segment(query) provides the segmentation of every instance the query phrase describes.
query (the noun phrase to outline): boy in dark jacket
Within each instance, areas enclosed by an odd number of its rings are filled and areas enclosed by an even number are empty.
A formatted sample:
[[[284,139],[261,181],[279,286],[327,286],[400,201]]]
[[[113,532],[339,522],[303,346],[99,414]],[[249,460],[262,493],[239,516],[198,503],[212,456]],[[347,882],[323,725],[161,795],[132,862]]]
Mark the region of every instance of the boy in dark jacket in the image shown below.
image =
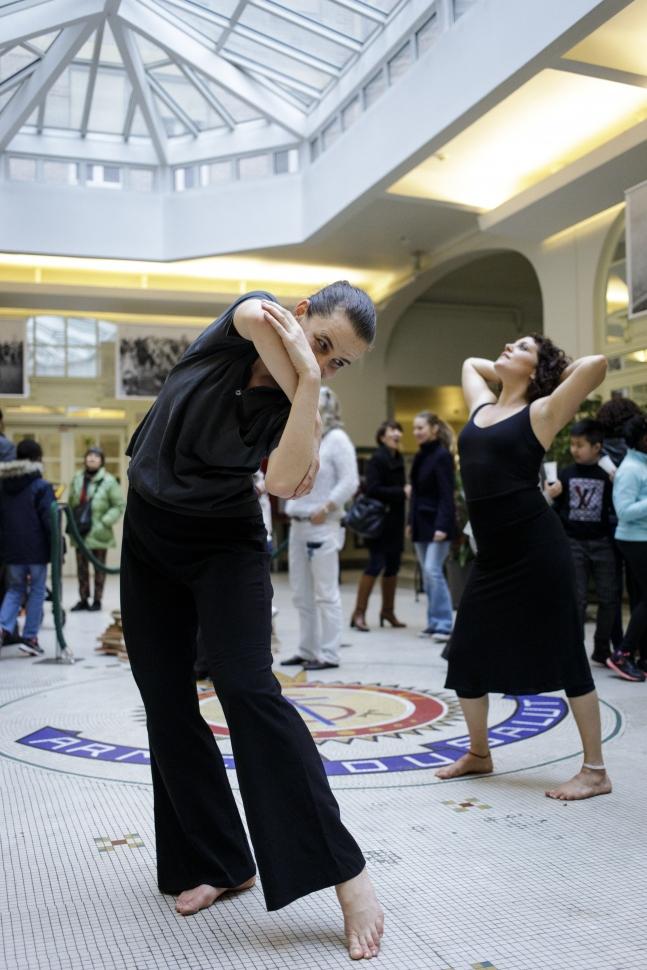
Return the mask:
[[[583,631],[587,602],[589,575],[593,577],[598,604],[592,660],[603,665],[610,654],[610,637],[617,605],[618,590],[613,542],[613,528],[615,520],[612,498],[612,484],[609,475],[599,466],[604,430],[598,421],[586,419],[572,425],[570,432],[570,452],[576,462],[560,471],[558,481],[547,486],[546,491],[550,497],[569,538],[575,567],[580,614]]]
[[[18,443],[15,461],[0,463],[0,480],[2,484],[0,503],[0,532],[3,544],[3,559],[7,566],[7,589],[0,608],[0,645],[10,639],[23,603],[26,597],[26,615],[23,632],[20,638],[20,651],[36,657],[44,652],[38,641],[46,590],[47,565],[50,560],[50,508],[54,498],[53,488],[42,476],[42,449],[35,441],[26,440]]]

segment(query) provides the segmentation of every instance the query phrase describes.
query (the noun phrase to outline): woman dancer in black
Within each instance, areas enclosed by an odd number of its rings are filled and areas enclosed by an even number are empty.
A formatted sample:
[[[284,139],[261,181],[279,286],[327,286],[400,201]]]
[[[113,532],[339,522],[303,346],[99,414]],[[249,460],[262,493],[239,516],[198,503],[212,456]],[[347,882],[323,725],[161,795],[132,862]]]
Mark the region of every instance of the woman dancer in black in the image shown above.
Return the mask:
[[[244,295],[194,341],[172,372],[131,442],[130,489],[124,527],[121,588],[124,633],[132,669],[146,708],[153,783],[159,889],[178,896],[176,910],[186,916],[210,905],[226,891],[249,889],[255,882],[255,864],[214,737],[200,713],[193,674],[197,628],[199,624],[209,668],[229,728],[241,794],[268,910],[278,909],[304,895],[334,885],[340,901],[350,956],[355,959],[377,956],[384,919],[356,842],[343,826],[316,747],[300,715],[283,696],[271,668],[271,591],[266,534],[252,479],[264,455],[270,454],[265,483],[271,493],[287,498],[310,491],[318,465],[318,407],[320,382],[365,353],[375,333],[375,310],[366,293],[339,282],[298,303],[294,316],[263,292]]]
[[[441,779],[476,773],[491,773],[493,768],[487,737],[488,693],[532,694],[565,689],[580,734],[584,753],[582,769],[571,780],[546,793],[551,798],[573,800],[609,793],[612,787],[602,760],[599,706],[584,646],[578,616],[574,571],[566,534],[538,488],[540,464],[556,433],[572,419],[582,401],[601,383],[607,370],[604,356],[587,356],[571,363],[549,339],[536,334],[508,344],[496,362],[472,358],[464,362],[462,383],[471,418],[459,436],[459,455],[471,523],[479,552],[459,608],[449,651],[449,669],[446,685],[458,694],[469,731],[470,750],[455,763],[436,772]],[[490,388],[491,382],[502,385],[498,398]]]

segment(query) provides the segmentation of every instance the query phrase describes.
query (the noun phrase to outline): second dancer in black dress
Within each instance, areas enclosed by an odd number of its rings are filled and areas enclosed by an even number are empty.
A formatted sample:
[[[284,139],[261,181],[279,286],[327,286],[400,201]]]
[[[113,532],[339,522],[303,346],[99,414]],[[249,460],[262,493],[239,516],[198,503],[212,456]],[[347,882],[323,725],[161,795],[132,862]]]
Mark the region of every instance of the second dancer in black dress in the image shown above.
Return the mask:
[[[518,695],[565,689],[580,734],[584,753],[582,768],[571,780],[546,793],[549,797],[572,800],[611,792],[611,784],[603,764],[599,704],[586,655],[578,614],[574,570],[566,534],[538,488],[540,465],[556,434],[573,418],[581,402],[601,383],[607,370],[604,356],[585,357],[572,362],[548,339],[536,334],[508,344],[495,362],[472,358],[463,363],[463,390],[471,417],[459,437],[461,470],[478,556],[460,605],[451,642],[446,686],[457,692],[469,730],[470,748],[457,762],[436,772],[441,779],[493,771],[488,739],[488,693]],[[502,387],[498,397],[489,385],[498,383]]]

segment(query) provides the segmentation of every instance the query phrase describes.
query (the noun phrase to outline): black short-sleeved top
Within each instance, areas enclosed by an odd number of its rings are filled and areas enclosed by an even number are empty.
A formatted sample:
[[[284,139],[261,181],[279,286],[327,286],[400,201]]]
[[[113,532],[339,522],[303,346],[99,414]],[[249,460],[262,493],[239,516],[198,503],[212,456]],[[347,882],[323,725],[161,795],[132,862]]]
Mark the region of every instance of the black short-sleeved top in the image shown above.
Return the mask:
[[[233,323],[234,311],[243,301],[252,298],[276,301],[270,293],[254,290],[238,299],[193,342],[170,373],[155,403],[134,433],[126,451],[131,458],[128,475],[131,486],[145,499],[158,506],[193,515],[224,517],[255,515],[258,511],[258,502],[251,477],[278,442],[288,417],[290,402],[281,389],[261,386],[246,389],[253,364],[258,356],[253,343],[238,335]]]

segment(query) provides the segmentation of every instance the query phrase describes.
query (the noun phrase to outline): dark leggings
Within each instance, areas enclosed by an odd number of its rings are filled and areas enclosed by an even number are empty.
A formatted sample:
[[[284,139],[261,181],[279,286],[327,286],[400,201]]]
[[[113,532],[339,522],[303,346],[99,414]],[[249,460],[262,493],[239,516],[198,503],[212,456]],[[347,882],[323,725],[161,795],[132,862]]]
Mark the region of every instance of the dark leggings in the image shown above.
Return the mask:
[[[639,653],[644,659],[647,655],[647,542],[635,541],[617,540],[617,544],[630,570],[639,593],[639,598],[633,607],[622,645],[620,649],[624,652],[633,654]]]
[[[365,574],[374,577],[378,577],[382,571],[385,578],[392,577],[397,575],[399,571],[401,562],[402,550],[399,544],[385,543],[381,540],[378,540],[367,543],[369,551],[369,562],[364,571]]]

